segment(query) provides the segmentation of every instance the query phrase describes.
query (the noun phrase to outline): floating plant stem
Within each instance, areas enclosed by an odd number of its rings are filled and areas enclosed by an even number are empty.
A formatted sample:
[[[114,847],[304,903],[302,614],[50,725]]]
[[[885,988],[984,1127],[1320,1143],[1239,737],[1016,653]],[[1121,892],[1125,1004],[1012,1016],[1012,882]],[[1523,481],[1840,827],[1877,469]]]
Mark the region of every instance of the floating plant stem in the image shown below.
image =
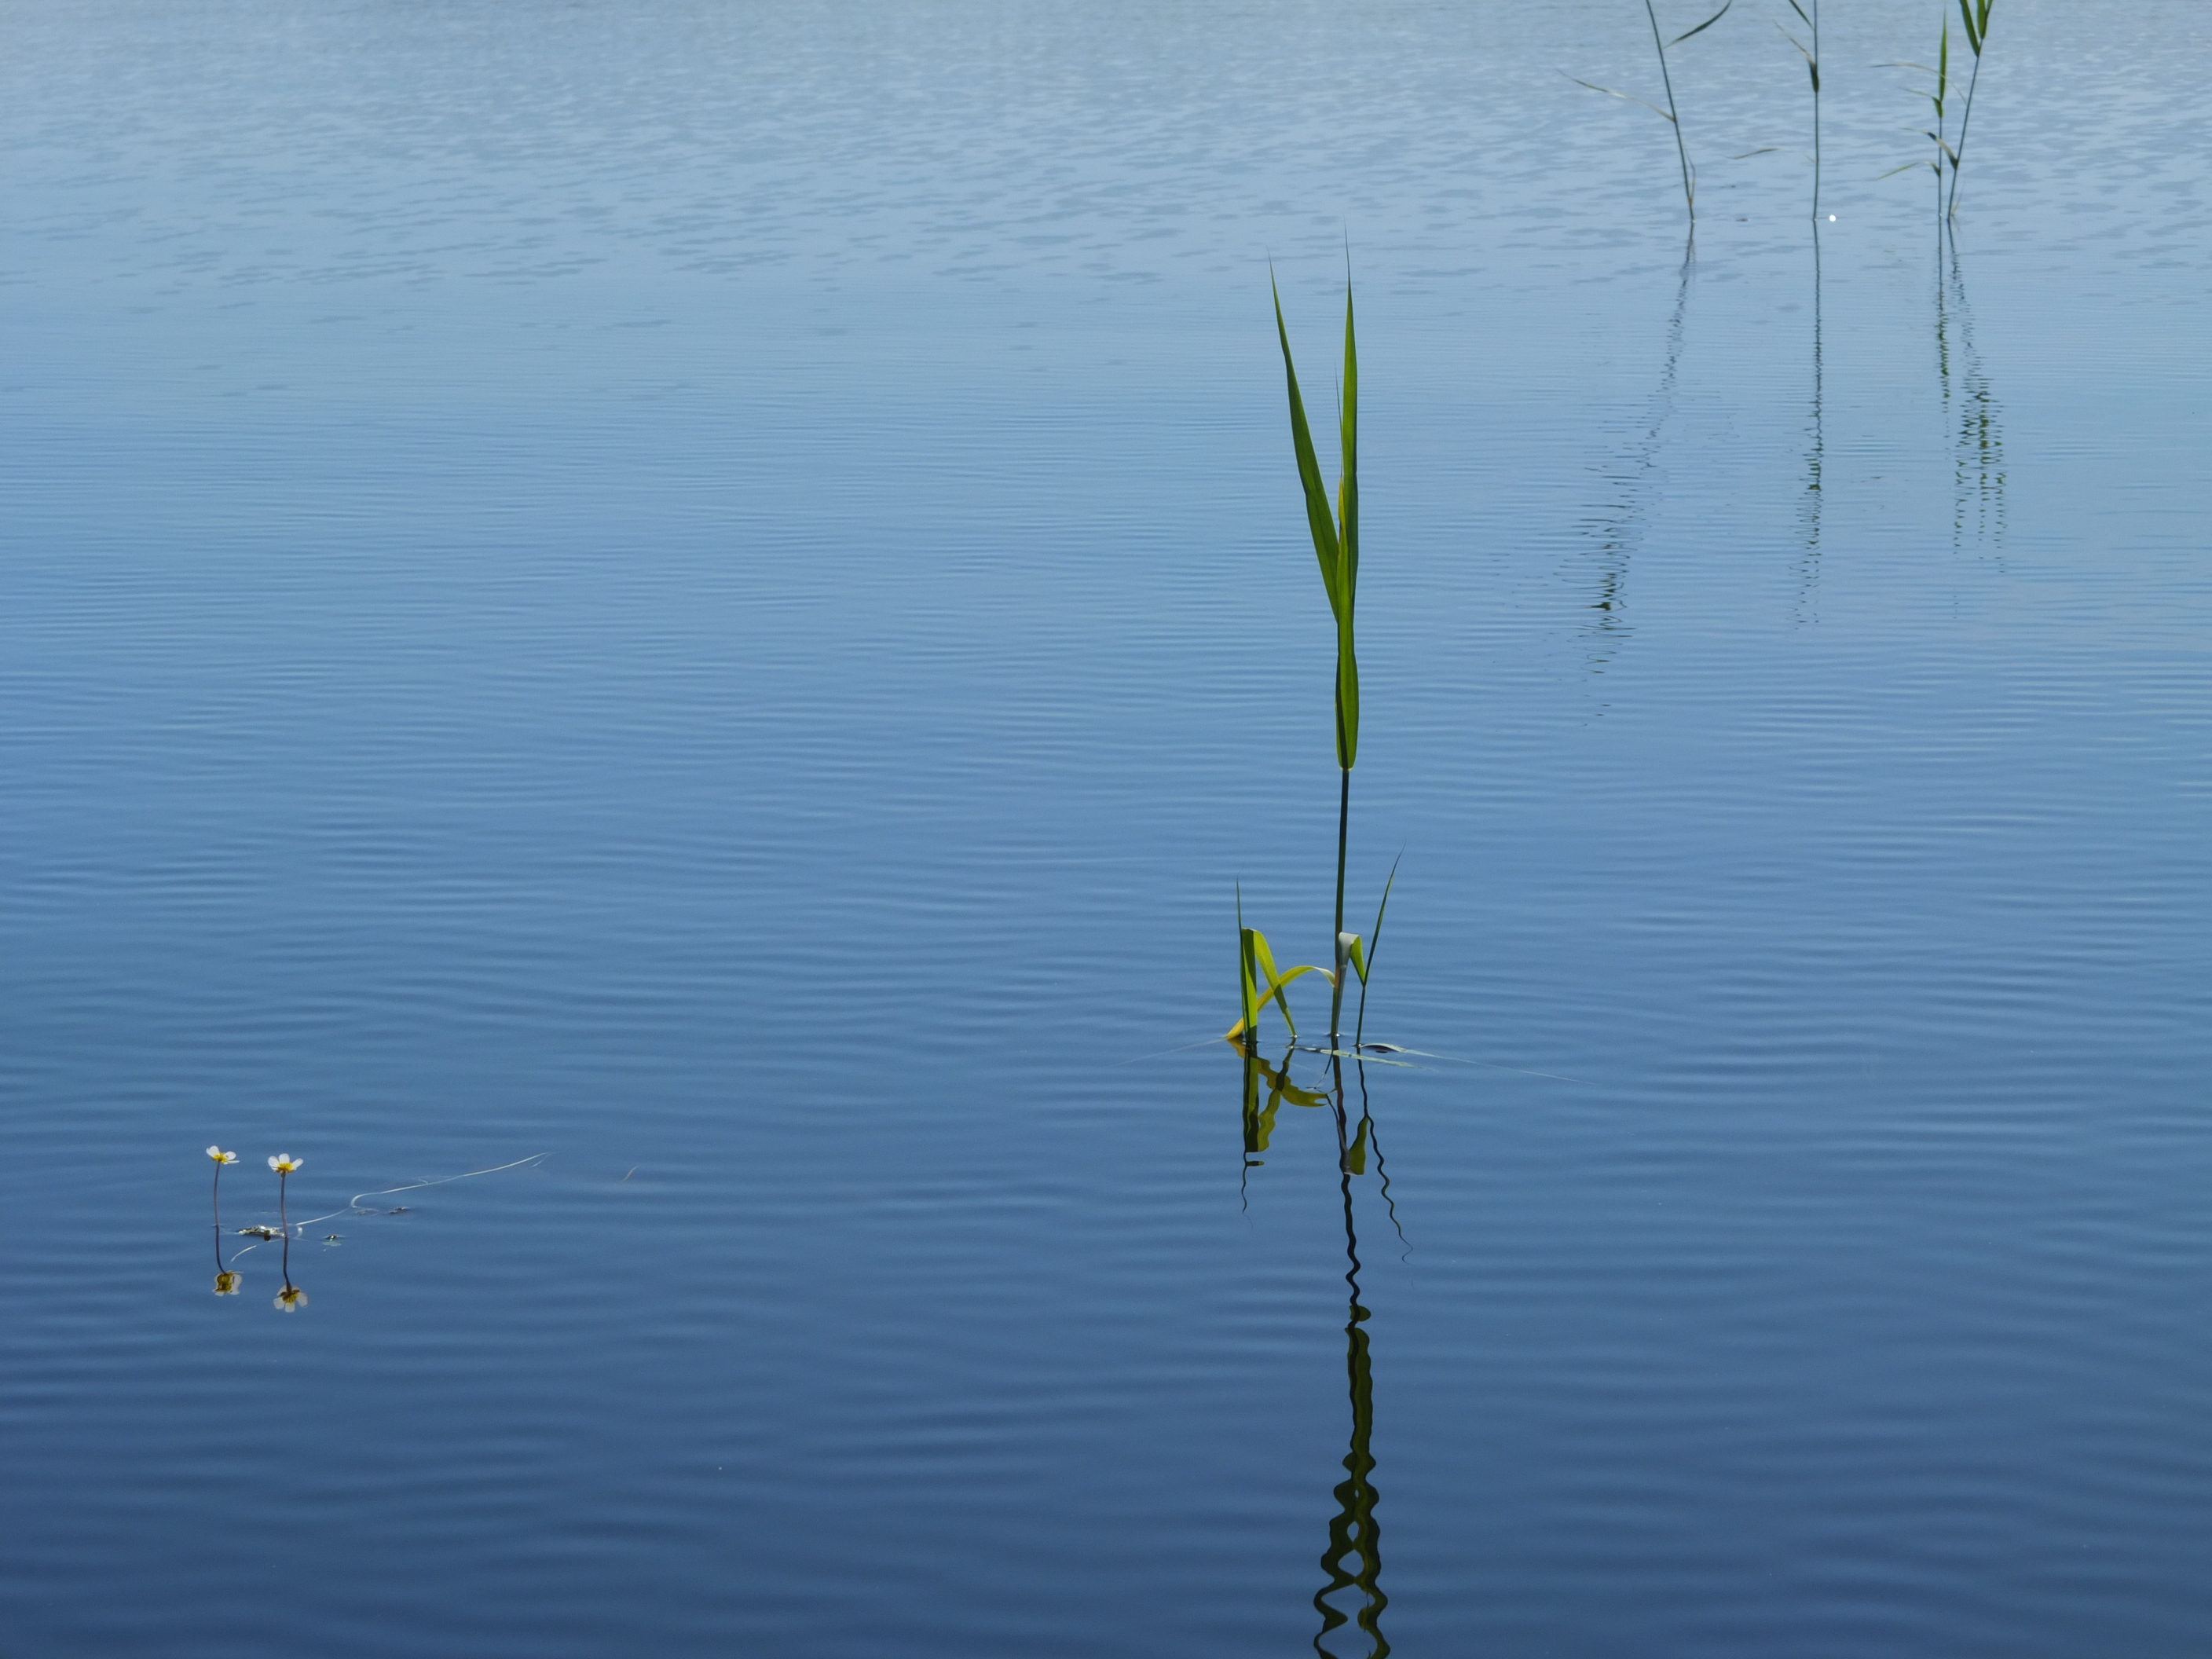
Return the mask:
[[[238,1161],[235,1152],[221,1149],[218,1146],[211,1145],[206,1150],[206,1154],[215,1165],[214,1179],[211,1196],[214,1208],[214,1224],[220,1236],[220,1180],[223,1168]]]
[[[301,1168],[304,1161],[289,1153],[280,1153],[268,1158],[269,1167],[280,1176],[280,1218],[287,1241],[290,1235],[287,1202],[289,1175]]]
[[[216,1165],[211,1195],[216,1262],[217,1269],[214,1287],[216,1295],[235,1295],[239,1284],[239,1275],[230,1271],[224,1258],[220,1212],[220,1181],[223,1168],[238,1161],[235,1152],[222,1149],[218,1145],[210,1145],[205,1153]]]

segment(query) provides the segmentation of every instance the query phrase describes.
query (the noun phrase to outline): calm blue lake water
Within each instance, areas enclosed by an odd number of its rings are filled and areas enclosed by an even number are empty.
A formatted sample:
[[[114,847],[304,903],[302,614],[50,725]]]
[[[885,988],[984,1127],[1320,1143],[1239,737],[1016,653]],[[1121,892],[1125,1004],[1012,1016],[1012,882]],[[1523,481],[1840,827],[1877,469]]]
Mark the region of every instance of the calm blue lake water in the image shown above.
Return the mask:
[[[1692,258],[1664,123],[1562,76],[1658,95],[1634,0],[1506,4],[428,0],[6,0],[0,422],[0,1096],[8,1115],[0,1649],[27,1656],[1090,1656],[1351,1654],[1729,1659],[2195,1659],[2212,1644],[2211,1336],[2212,560],[2204,531],[2212,16],[2189,1],[2006,0],[1978,95],[1954,250],[1937,240],[1916,97],[1938,3],[1830,4],[1818,240],[1802,68],[1749,0],[1674,60],[1702,216]],[[1365,1069],[1366,1140],[1344,1175],[1334,1111],[1288,1097],[1249,1160],[1234,1019],[1235,896],[1292,959],[1326,960],[1334,844],[1328,621],[1296,494],[1267,288],[1273,258],[1314,403],[1327,409],[1347,240],[1362,307],[1364,721],[1350,845],[1359,925],[1402,850],[1366,1035],[1443,1058]],[[216,1296],[207,1144],[232,1147],[220,1249],[240,1289]],[[267,1155],[291,1151],[289,1257],[235,1231],[279,1218]]]

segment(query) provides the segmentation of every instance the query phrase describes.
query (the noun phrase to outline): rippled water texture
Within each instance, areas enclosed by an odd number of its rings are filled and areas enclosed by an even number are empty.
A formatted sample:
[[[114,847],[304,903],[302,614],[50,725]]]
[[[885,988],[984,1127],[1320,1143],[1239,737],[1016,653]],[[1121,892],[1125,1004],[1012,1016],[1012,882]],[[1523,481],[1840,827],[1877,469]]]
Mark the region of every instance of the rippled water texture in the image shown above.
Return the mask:
[[[1325,1652],[1715,1659],[2197,1659],[2212,1641],[2207,955],[2212,605],[2203,526],[2210,21],[2193,0],[2005,0],[1977,101],[1954,257],[1936,236],[1913,92],[1942,6],[1830,0],[1818,244],[1802,68],[1750,0],[1675,59],[1703,217],[1692,258],[1664,123],[1565,76],[1657,95],[1640,5],[1392,4],[7,0],[0,477],[0,1092],[8,1116],[0,1646],[32,1656],[1267,1656]],[[1348,1177],[1312,1056],[1252,1080],[1214,1036],[1234,1018],[1234,896],[1291,960],[1326,959],[1335,823],[1328,621],[1292,477],[1266,281],[1273,257],[1314,404],[1326,414],[1347,242],[1362,305],[1364,721],[1351,838],[1358,925],[1402,848],[1367,1035],[1442,1057],[1347,1079]],[[207,1144],[226,1146],[225,1227],[278,1220],[268,1154],[292,1151],[289,1314],[278,1243],[235,1255],[239,1294],[214,1296]]]

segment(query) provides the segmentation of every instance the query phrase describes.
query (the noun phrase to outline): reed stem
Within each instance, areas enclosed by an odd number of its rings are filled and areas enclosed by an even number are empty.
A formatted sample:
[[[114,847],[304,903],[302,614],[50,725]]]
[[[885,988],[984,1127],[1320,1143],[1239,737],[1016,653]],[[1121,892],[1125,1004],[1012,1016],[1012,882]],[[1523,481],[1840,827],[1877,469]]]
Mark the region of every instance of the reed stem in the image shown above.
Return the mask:
[[[1349,959],[1343,940],[1346,856],[1348,842],[1348,820],[1351,770],[1347,768],[1340,771],[1339,840],[1334,913],[1334,988],[1333,991],[1330,1035],[1331,1048],[1338,1048],[1345,975]]]
[[[1819,74],[1820,42],[1819,0],[1812,0],[1811,26],[1813,46],[1811,73],[1813,84],[1814,180],[1813,192],[1813,214],[1816,223],[1819,218],[1821,176],[1820,121],[1820,89]]]
[[[1695,219],[1694,194],[1692,173],[1680,127],[1666,58],[1665,46],[1656,19],[1653,0],[1646,0],[1647,11],[1662,74],[1662,80],[1668,102],[1668,117],[1676,138],[1687,213],[1693,226]]]
[[[1963,108],[1959,144],[1952,155],[1952,179],[1945,216],[1947,220],[1955,218],[1957,190],[1967,134],[1982,58],[1982,52],[1978,49],[1975,55],[1974,70],[1970,76],[1969,91]]]

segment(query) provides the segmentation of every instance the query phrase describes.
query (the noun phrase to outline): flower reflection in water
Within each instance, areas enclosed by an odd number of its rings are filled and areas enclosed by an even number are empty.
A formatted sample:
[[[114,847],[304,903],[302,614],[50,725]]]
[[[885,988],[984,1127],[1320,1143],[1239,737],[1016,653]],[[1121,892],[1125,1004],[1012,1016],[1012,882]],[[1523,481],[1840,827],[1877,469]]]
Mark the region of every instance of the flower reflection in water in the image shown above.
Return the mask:
[[[220,1211],[220,1178],[222,1167],[238,1162],[237,1154],[211,1145],[205,1153],[216,1165],[215,1214],[216,1276],[213,1292],[219,1296],[235,1296],[240,1290],[243,1277],[234,1269],[234,1260],[264,1243],[281,1241],[283,1287],[272,1304],[281,1312],[294,1313],[308,1305],[307,1293],[289,1279],[289,1247],[295,1235],[304,1237],[307,1227],[342,1216],[364,1217],[404,1213],[409,1206],[394,1206],[389,1211],[363,1205],[366,1200],[538,1164],[546,1155],[539,1153],[496,1166],[434,1180],[419,1180],[354,1195],[342,1210],[308,1218],[295,1227],[289,1220],[288,1177],[303,1166],[304,1158],[282,1152],[266,1160],[280,1181],[280,1223],[258,1223],[237,1229],[234,1236],[256,1241],[242,1247],[229,1261],[225,1259]],[[332,1232],[325,1237],[325,1247],[339,1243],[344,1236]]]

